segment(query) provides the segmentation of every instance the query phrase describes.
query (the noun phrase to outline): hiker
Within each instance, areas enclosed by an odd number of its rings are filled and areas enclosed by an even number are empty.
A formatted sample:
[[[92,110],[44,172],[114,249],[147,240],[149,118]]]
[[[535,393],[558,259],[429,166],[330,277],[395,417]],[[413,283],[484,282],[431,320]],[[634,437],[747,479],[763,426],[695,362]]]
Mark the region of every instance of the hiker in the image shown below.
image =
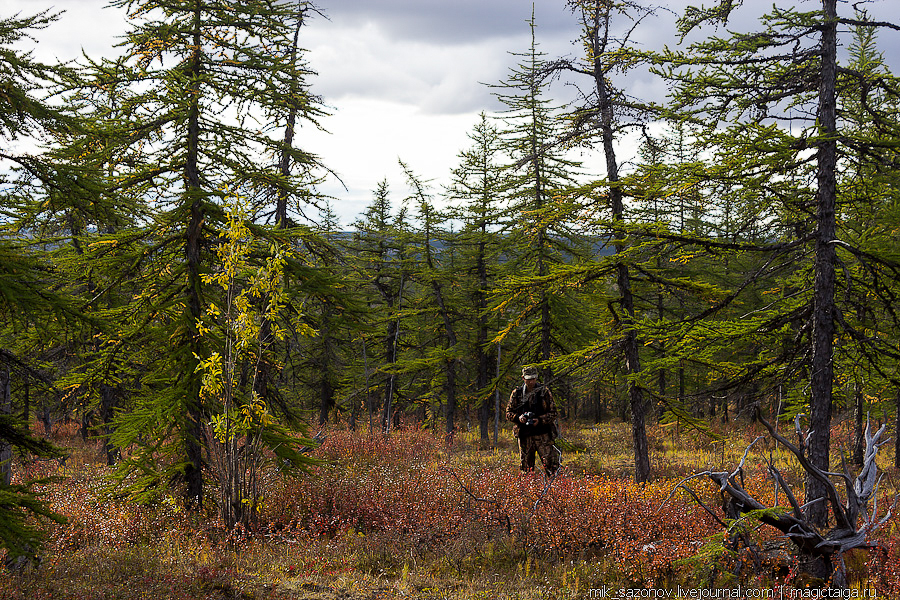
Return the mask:
[[[517,438],[520,454],[522,472],[533,471],[535,464],[535,454],[540,456],[546,475],[553,478],[560,465],[560,452],[554,444],[558,433],[557,412],[550,389],[538,382],[538,370],[534,367],[524,367],[522,371],[523,384],[512,390],[506,410],[506,419],[514,424],[514,436]]]

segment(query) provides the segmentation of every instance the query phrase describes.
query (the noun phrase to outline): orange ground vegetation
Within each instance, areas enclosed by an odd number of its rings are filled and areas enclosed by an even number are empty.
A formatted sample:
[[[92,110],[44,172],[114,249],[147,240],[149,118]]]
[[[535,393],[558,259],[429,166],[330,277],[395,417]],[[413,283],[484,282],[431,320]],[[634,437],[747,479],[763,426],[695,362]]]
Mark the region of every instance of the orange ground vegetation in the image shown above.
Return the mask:
[[[458,440],[451,446],[426,430],[403,429],[388,437],[333,429],[315,454],[324,461],[307,475],[292,480],[271,472],[255,528],[225,532],[212,511],[186,512],[176,493],[163,494],[155,505],[136,505],[106,492],[106,468],[92,462],[100,447],[72,442],[76,450],[64,466],[53,462],[19,465],[20,476],[61,475],[61,480],[45,487],[45,498],[69,523],[51,529],[42,566],[23,575],[0,575],[0,598],[221,598],[242,597],[365,598],[404,596],[401,583],[416,580],[420,597],[467,597],[492,597],[508,588],[520,591],[518,597],[584,597],[586,590],[604,585],[643,587],[746,585],[768,586],[797,576],[797,565],[779,534],[749,519],[739,528],[754,550],[730,543],[719,522],[683,493],[670,494],[686,470],[678,466],[646,486],[634,484],[626,474],[614,475],[599,466],[597,455],[613,449],[591,447],[610,430],[571,434],[578,449],[567,454],[561,474],[549,485],[541,474],[519,474],[512,449],[479,450],[475,441]],[[877,548],[852,559],[857,585],[869,586],[883,597],[900,597],[900,532],[893,516],[873,538]],[[746,486],[763,502],[776,503],[775,489],[763,468],[766,449],[747,460]],[[667,431],[655,431],[656,466],[683,462]],[[700,478],[691,484],[709,506],[718,511],[722,500],[710,483]],[[879,500],[882,513],[890,503],[886,485]],[[686,441],[687,454],[697,457],[699,450]],[[464,590],[447,581],[473,581]],[[710,461],[720,451],[710,445]]]

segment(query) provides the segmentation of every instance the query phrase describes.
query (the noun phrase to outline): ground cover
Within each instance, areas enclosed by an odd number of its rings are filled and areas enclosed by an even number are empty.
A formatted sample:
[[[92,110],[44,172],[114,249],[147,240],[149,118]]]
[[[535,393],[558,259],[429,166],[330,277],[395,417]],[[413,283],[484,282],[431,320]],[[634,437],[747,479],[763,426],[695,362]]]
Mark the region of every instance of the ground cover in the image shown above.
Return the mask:
[[[628,424],[610,423],[564,427],[564,468],[551,485],[540,475],[520,475],[511,441],[505,436],[495,448],[484,449],[474,433],[461,432],[451,441],[410,426],[385,437],[333,427],[315,454],[324,461],[307,476],[289,480],[272,471],[267,480],[267,494],[252,529],[223,530],[212,511],[185,511],[176,492],[163,494],[156,503],[139,506],[106,493],[99,442],[81,442],[72,426],[60,426],[54,433],[57,443],[73,448],[69,460],[16,465],[20,474],[61,476],[43,491],[55,510],[68,517],[68,524],[51,529],[42,565],[19,574],[0,574],[0,597],[17,599],[246,598],[350,599],[405,598],[589,598],[605,589],[705,589],[741,585],[767,590],[779,584],[805,585],[786,541],[749,518],[739,529],[752,550],[728,542],[719,523],[683,493],[670,494],[682,477],[702,470],[733,468],[760,431],[748,423],[720,427],[722,442],[674,427],[654,427],[651,434],[655,481],[642,487],[631,482]],[[878,549],[851,557],[855,589],[888,598],[900,596],[900,532],[893,517],[877,535]],[[765,477],[764,461],[776,459],[782,472],[797,490],[802,490],[800,466],[771,446],[757,444],[746,459],[746,488],[773,505],[776,501],[774,483]],[[710,507],[722,504],[712,484],[698,479],[693,487]],[[879,502],[883,508],[894,491],[896,472],[888,467]],[[834,432],[837,442],[848,437],[839,423]]]

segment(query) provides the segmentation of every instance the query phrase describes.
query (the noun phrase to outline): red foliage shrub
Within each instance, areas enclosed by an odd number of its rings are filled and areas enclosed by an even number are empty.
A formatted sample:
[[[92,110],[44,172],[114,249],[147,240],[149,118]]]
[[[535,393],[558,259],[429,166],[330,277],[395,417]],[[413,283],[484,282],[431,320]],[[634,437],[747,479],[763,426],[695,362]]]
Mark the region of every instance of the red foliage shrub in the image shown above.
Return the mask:
[[[748,519],[748,537],[773,561],[766,563],[747,552],[697,554],[723,528],[685,494],[669,495],[678,479],[665,479],[641,486],[624,477],[572,474],[564,468],[550,486],[541,474],[519,474],[514,456],[454,454],[441,436],[413,429],[396,431],[390,436],[368,436],[334,430],[315,454],[326,463],[298,480],[272,476],[259,519],[260,530],[237,530],[226,535],[213,515],[187,514],[175,497],[154,506],[138,506],[102,495],[104,467],[82,468],[76,475],[44,487],[52,508],[70,519],[51,536],[50,549],[55,555],[76,554],[87,556],[95,550],[171,546],[172,556],[186,556],[201,566],[213,568],[201,556],[217,556],[222,548],[246,550],[271,544],[284,559],[287,576],[296,577],[362,568],[356,549],[377,557],[373,570],[384,567],[391,557],[424,557],[476,565],[509,558],[522,564],[524,555],[556,559],[585,559],[584,564],[603,564],[595,576],[654,587],[708,576],[689,571],[704,561],[715,561],[713,572],[731,571],[743,582],[762,584],[786,577],[779,571],[791,557],[778,532]],[[880,597],[900,597],[900,530],[893,516],[874,535],[875,549],[846,557],[853,574],[876,584]],[[775,486],[755,455],[746,462],[745,488],[767,506],[775,506]],[[718,509],[719,498],[710,482],[697,479],[691,483],[709,505]],[[53,475],[56,462],[31,465],[35,475]],[[296,554],[302,547],[329,548],[323,557]],[[880,515],[894,500],[883,491],[878,503]],[[797,500],[802,503],[802,483],[795,478]],[[696,557],[692,566],[678,566],[681,559]],[[210,586],[221,579],[216,572],[209,571]],[[796,571],[796,563],[789,564],[790,578]],[[787,505],[782,492],[778,505]]]
[[[626,576],[640,582],[679,559],[692,555],[704,539],[719,529],[712,518],[694,504],[677,497],[662,505],[674,482],[666,481],[640,486],[622,478],[559,476],[549,487],[541,474],[521,474],[511,466],[460,469],[435,459],[442,443],[426,433],[409,431],[386,437],[354,437],[348,434],[331,435],[319,452],[335,464],[318,469],[314,477],[282,482],[269,496],[267,515],[279,528],[290,527],[323,536],[377,536],[380,540],[416,552],[446,552],[449,542],[470,552],[486,542],[512,536],[528,551],[558,557],[573,557],[588,551],[604,552],[621,564]]]

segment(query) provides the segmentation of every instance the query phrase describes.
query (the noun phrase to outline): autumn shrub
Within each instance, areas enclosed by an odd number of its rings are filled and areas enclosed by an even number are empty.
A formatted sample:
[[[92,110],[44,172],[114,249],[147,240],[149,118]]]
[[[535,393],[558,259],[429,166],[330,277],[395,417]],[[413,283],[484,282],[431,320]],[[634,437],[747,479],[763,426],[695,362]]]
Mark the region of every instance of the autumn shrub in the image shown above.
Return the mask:
[[[728,532],[686,493],[671,493],[681,476],[662,477],[646,485],[635,484],[626,474],[583,469],[586,456],[611,457],[625,446],[611,437],[621,423],[578,433],[584,456],[567,458],[559,475],[550,485],[540,473],[520,474],[513,450],[475,450],[477,442],[467,439],[448,444],[443,436],[416,429],[395,430],[390,436],[361,434],[333,429],[314,455],[324,461],[309,474],[294,479],[270,473],[256,528],[225,531],[214,511],[196,513],[184,510],[178,493],[163,494],[159,502],[141,506],[105,494],[105,466],[84,465],[74,470],[53,460],[29,466],[43,475],[66,475],[43,490],[52,507],[69,519],[51,532],[45,563],[26,596],[13,594],[18,584],[0,577],[0,597],[90,597],[129,598],[145,578],[161,598],[237,597],[240,589],[264,598],[263,582],[352,586],[350,582],[404,582],[433,578],[446,582],[478,580],[495,588],[520,585],[582,593],[600,584],[642,587],[758,585],[797,580],[799,571],[791,547],[778,532],[746,515]],[[900,531],[893,516],[873,535],[874,549],[846,557],[860,584],[877,586],[879,597],[900,597]],[[788,505],[764,469],[772,450],[760,442],[748,455],[743,474],[744,488],[769,507]],[[723,519],[720,493],[706,477],[690,481],[698,496]],[[879,515],[894,502],[890,471],[879,494]],[[87,588],[90,577],[106,578],[95,594],[65,594],[66,587]],[[727,448],[730,460],[739,461],[745,447],[736,442]],[[803,503],[802,478],[789,473],[798,501]],[[665,457],[672,472],[683,470],[676,453]],[[103,564],[120,575],[103,575]],[[740,440],[756,438],[745,432]]]
[[[106,468],[97,467],[81,472],[47,488],[44,493],[54,509],[67,517],[67,523],[54,529],[50,541],[57,552],[65,552],[98,546],[120,548],[156,542],[168,536],[187,536],[195,523],[172,495],[168,497],[168,501],[149,506],[133,504],[124,499],[110,498],[107,493]]]
[[[674,482],[661,481],[645,485],[633,484],[629,479],[598,476],[575,477],[562,473],[550,486],[541,474],[520,474],[510,462],[501,467],[468,468],[446,455],[440,441],[423,432],[407,431],[385,438],[332,434],[319,452],[332,463],[317,470],[313,477],[281,482],[269,497],[265,512],[276,528],[289,528],[340,540],[366,550],[366,557],[378,556],[375,546],[389,549],[385,557],[409,556],[451,562],[458,569],[480,569],[487,561],[498,561],[497,548],[516,560],[531,555],[558,560],[594,553],[611,557],[622,566],[621,576],[630,581],[647,582],[669,567],[673,560],[689,556],[716,527],[714,521],[694,504],[679,498],[663,504]],[[393,568],[398,565],[387,559],[381,565]]]
[[[315,456],[342,466],[346,469],[364,469],[372,465],[404,467],[424,464],[442,458],[447,450],[445,441],[428,431],[417,428],[404,428],[393,431],[392,435],[358,433],[343,428],[329,431],[320,447],[316,449]]]

